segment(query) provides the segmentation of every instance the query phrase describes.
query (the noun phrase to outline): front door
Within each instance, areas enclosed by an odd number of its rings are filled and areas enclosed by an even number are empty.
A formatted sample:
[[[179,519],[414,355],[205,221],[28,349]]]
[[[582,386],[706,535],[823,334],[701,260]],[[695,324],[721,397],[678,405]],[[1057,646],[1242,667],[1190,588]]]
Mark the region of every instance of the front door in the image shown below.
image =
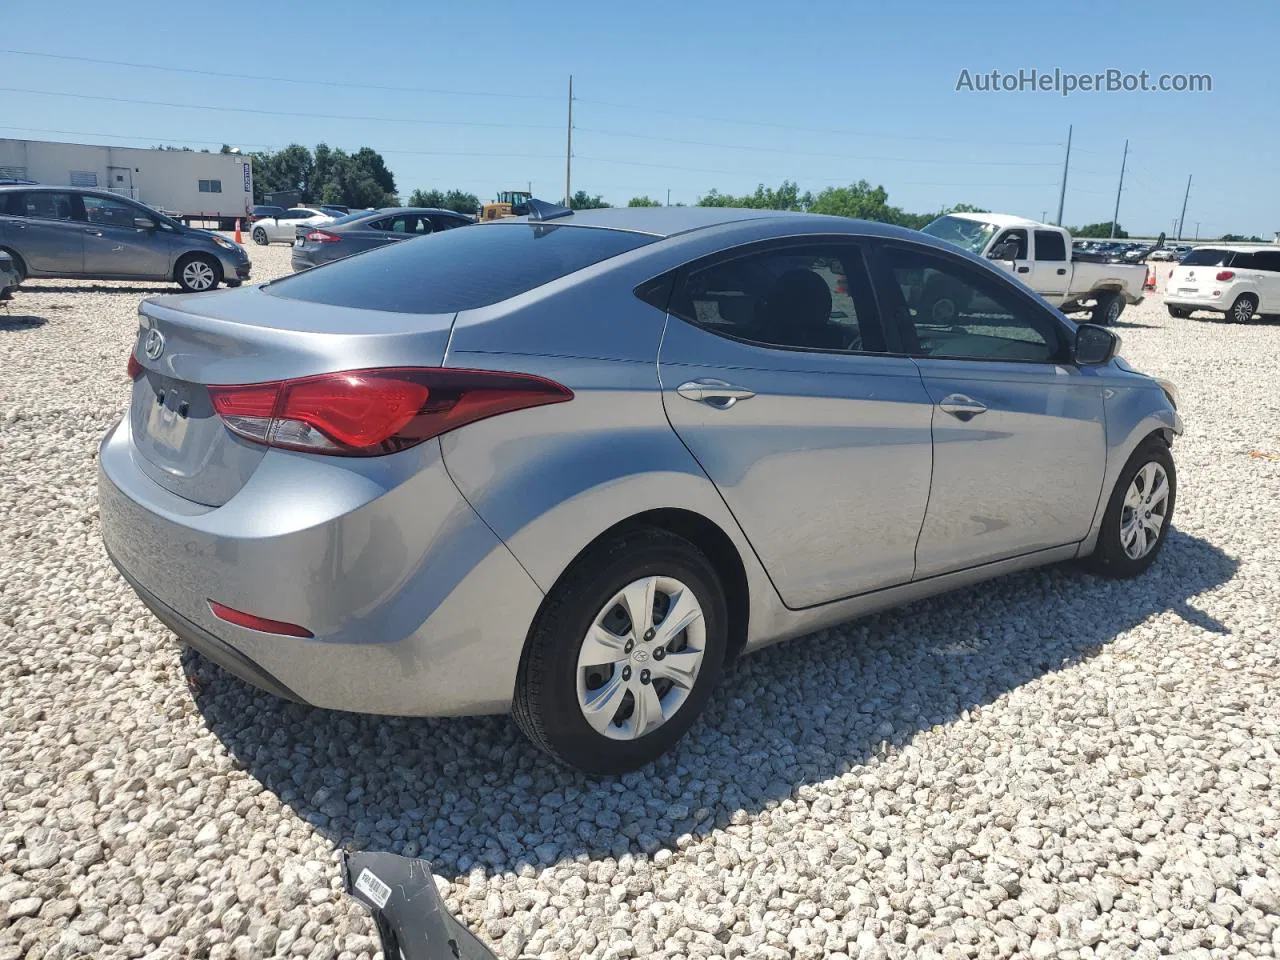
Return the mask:
[[[916,553],[916,579],[1080,541],[1088,534],[1099,498],[1107,458],[1102,390],[1096,379],[1068,363],[1071,329],[1031,296],[1009,287],[980,267],[938,252],[887,244],[878,251],[880,303],[894,316],[908,352],[915,358],[933,406],[933,467],[928,508]],[[943,275],[960,308],[943,323],[933,319],[917,300],[927,276]]]
[[[800,244],[770,243],[731,259],[712,259],[682,272],[672,297],[658,362],[664,405],[672,426],[719,490],[787,605],[796,609],[911,580],[914,569],[914,550],[929,493],[932,405],[912,360],[889,356],[859,245],[845,241],[808,240]]]
[[[9,212],[15,217],[8,222],[7,240],[24,260],[30,273],[66,277],[82,275],[84,259],[84,224],[76,219],[72,194],[45,190],[31,190],[19,194],[10,203]]]
[[[143,279],[164,279],[170,274],[170,243],[168,233],[160,229],[158,221],[148,215],[144,209],[120,199],[86,194],[82,196],[85,222],[84,271],[87,275]],[[148,218],[153,225],[146,229],[135,225],[135,218]]]

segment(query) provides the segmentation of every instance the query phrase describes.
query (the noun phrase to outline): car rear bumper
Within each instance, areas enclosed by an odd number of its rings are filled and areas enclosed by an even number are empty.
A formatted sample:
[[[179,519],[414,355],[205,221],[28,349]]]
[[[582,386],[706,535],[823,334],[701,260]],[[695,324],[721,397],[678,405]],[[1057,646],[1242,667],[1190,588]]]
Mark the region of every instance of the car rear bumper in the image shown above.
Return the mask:
[[[139,469],[127,419],[106,435],[99,452],[99,508],[106,551],[142,599],[179,638],[249,683],[275,694],[317,706],[365,713],[428,715],[493,713],[508,710],[525,636],[543,596],[527,573],[460,495],[442,466],[438,443],[423,444],[362,472],[330,459],[271,450],[242,489],[221,507],[205,507],[164,490]],[[255,615],[304,627],[315,635],[307,638],[256,631],[214,617],[209,600]]]

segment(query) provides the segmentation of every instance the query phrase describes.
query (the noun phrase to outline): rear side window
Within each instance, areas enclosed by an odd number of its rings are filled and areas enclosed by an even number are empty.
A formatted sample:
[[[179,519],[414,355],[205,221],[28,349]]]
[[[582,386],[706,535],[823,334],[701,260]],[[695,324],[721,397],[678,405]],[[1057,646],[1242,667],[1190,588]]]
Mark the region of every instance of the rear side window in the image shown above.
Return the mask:
[[[1181,266],[1229,266],[1234,253],[1228,250],[1205,248],[1193,249],[1181,262]]]
[[[18,216],[52,220],[74,220],[71,196],[67,194],[44,191],[33,191],[17,195],[16,202],[12,201],[9,212]]]
[[[1280,251],[1263,251],[1255,254],[1255,269],[1265,270],[1266,271],[1280,273]]]
[[[1066,248],[1063,236],[1055,231],[1035,230],[1035,245],[1036,259],[1040,261],[1066,261]]]
[[[496,224],[483,229],[451,230],[400,243],[275,281],[264,288],[266,292],[284,298],[340,306],[409,313],[444,313],[472,309],[500,302],[594,264],[656,241],[652,235],[605,229],[542,224]]]

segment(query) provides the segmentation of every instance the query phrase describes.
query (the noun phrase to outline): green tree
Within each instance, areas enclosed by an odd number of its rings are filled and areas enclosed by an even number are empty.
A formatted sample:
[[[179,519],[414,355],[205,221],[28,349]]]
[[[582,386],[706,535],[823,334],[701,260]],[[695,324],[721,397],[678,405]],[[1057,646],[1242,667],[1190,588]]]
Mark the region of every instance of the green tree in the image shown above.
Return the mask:
[[[1086,224],[1077,228],[1068,228],[1069,232],[1076,237],[1099,238],[1108,238],[1112,236],[1112,221]],[[1124,239],[1130,236],[1116,221],[1114,235],[1115,239]]]
[[[813,201],[812,195],[807,192],[801,196],[796,182],[784,180],[777,189],[759,184],[753,194],[738,196],[718,193],[714,188],[698,199],[698,205],[712,207],[738,207],[756,209],[791,210],[806,210]]]
[[[593,196],[589,195],[583,190],[579,190],[571,196],[571,206],[572,210],[606,208],[610,206],[601,196],[597,195]]]
[[[627,204],[628,207],[658,207],[663,205],[659,201],[652,199],[646,195],[646,196],[633,197]]]
[[[1248,242],[1259,243],[1263,242],[1261,237],[1255,235],[1247,236],[1230,233],[1222,235],[1220,239],[1224,242]]]
[[[418,189],[413,191],[408,200],[409,206],[445,209],[470,215],[476,215],[480,206],[479,198],[474,194],[455,189],[443,192],[437,189],[427,190]]]

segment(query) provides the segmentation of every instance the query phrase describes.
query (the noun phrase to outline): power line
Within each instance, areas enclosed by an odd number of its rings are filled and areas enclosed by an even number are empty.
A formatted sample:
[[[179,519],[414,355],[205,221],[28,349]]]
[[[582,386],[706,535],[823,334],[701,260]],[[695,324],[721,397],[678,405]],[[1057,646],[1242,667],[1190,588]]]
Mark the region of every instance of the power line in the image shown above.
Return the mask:
[[[581,133],[592,133],[600,135],[722,149],[730,149],[836,159],[959,165],[1016,166],[1056,166],[1056,162],[990,161],[875,156],[822,152],[817,152],[739,144],[693,140],[640,134],[578,126],[576,130]]]
[[[758,177],[813,180],[832,183],[848,183],[850,178],[848,174],[835,177],[807,177],[799,176],[794,172],[783,174],[763,174],[758,171],[729,170],[654,163],[589,156],[575,153],[576,159],[601,163],[698,173],[702,173],[749,178]],[[1012,186],[1046,186],[1046,184],[988,184],[993,187]],[[965,186],[975,186],[970,184],[914,184],[918,185]],[[1047,184],[1052,187],[1057,184]]]
[[[125,67],[230,79],[262,81],[344,88],[437,95],[483,97],[528,100],[559,100],[556,96],[524,93],[502,93],[388,85],[326,80],[308,77],[285,77],[224,72],[202,69],[165,66],[152,63],[143,63],[23,50],[0,48],[0,53],[23,56],[89,63],[119,67]]]
[[[0,87],[0,92],[31,94],[106,102],[167,107],[192,110],[201,110],[329,120],[348,120],[441,126],[481,127],[487,128],[560,129],[559,125],[445,120],[414,118],[399,118],[357,115],[316,114],[242,107],[232,107],[157,101],[86,94],[7,87]]]
[[[758,120],[695,114],[686,114],[661,108],[578,97],[577,102],[618,109],[626,109],[706,122],[714,122],[818,133],[826,135],[845,135],[916,141],[1033,146],[1061,146],[1059,142],[1039,141],[1000,141],[988,139],[973,139],[891,134],[826,127],[812,127]]]

